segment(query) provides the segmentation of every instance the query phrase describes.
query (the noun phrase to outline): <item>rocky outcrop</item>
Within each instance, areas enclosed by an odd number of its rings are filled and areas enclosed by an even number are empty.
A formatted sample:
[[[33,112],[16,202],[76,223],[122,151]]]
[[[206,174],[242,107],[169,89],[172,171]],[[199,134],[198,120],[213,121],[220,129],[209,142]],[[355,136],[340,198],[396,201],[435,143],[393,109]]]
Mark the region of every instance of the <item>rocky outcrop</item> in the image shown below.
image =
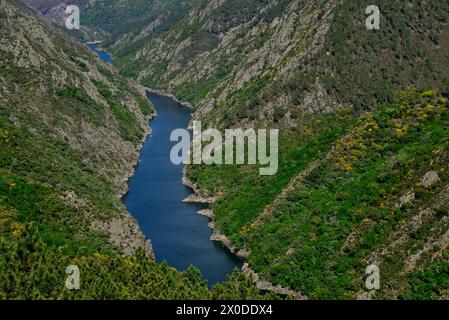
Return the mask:
[[[275,286],[269,282],[262,280],[256,272],[250,268],[248,263],[244,263],[244,264],[241,270],[252,277],[257,287],[261,290],[273,292],[280,295],[286,296],[290,296],[296,299],[301,300],[307,300],[306,296],[300,293],[284,287],[277,285]]]
[[[191,203],[208,204],[212,204],[215,200],[215,198],[211,197],[206,197],[194,194],[192,194],[183,200],[183,202],[187,203]]]
[[[415,194],[413,191],[409,191],[400,198],[398,203],[395,206],[396,208],[401,209],[405,205],[411,203],[414,199],[415,201]]]
[[[440,179],[438,173],[434,171],[428,171],[423,178],[420,183],[423,187],[428,188],[429,188],[435,184],[440,181]]]
[[[213,211],[210,209],[205,209],[203,210],[199,210],[198,213],[200,215],[208,218],[211,219],[213,218]]]
[[[150,239],[146,241],[135,219],[128,214],[123,214],[108,221],[94,220],[91,225],[93,229],[104,232],[107,236],[111,245],[116,248],[125,256],[133,256],[138,248],[142,248],[145,252],[146,256],[154,260],[154,254]]]

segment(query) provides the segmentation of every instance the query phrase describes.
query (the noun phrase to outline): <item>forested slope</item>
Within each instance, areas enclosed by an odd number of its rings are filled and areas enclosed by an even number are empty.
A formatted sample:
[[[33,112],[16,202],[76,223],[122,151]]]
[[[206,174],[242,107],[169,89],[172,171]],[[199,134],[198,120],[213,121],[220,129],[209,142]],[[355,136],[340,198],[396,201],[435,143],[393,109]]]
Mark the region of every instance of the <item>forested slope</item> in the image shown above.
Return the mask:
[[[324,117],[311,117],[300,128],[300,132],[290,131],[284,136],[280,154],[280,170],[276,176],[259,178],[257,168],[247,167],[238,170],[228,166],[191,168],[190,174],[194,182],[204,191],[222,196],[213,204],[215,226],[225,234],[239,253],[247,258],[249,264],[262,278],[299,291],[314,299],[356,298],[365,291],[365,268],[372,263],[380,267],[382,278],[382,290],[377,293],[376,298],[444,298],[449,284],[447,259],[448,251],[448,155],[448,128],[449,102],[432,91],[417,93],[411,90],[393,104],[382,106],[374,113],[355,120],[347,113],[338,113]]]
[[[418,2],[382,1],[377,3],[382,13],[380,30],[367,30],[365,10],[370,3],[366,1],[230,1],[203,0],[197,3],[191,11],[169,31],[152,39],[142,47],[118,57],[116,62],[122,73],[135,77],[145,86],[168,91],[194,104],[199,118],[223,125],[251,122],[294,124],[299,115],[308,112],[331,111],[348,107],[359,113],[373,108],[378,102],[391,102],[395,92],[404,85],[437,86],[446,75],[449,59],[447,34],[449,9],[447,1]]]
[[[81,21],[80,30],[66,31],[84,41],[104,41],[104,47],[123,40],[124,37],[128,43],[131,38],[134,43],[132,46],[127,46],[126,50],[131,50],[137,47],[147,39],[161,32],[167,31],[176,21],[182,18],[191,7],[195,1],[193,0],[184,1],[176,0],[135,0],[131,1],[111,0],[93,0],[95,1],[79,0],[72,1],[64,0],[22,0],[27,4],[42,14],[46,19],[59,26],[64,26],[67,17],[66,10],[67,6],[72,5],[77,5],[80,9],[80,15]]]

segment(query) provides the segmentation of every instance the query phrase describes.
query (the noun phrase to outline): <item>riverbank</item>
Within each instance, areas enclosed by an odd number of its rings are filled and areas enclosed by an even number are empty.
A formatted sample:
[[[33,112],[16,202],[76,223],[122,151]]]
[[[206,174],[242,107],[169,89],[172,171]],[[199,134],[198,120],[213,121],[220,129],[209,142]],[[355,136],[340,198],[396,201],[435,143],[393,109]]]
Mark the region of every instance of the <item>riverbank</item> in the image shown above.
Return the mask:
[[[167,97],[173,100],[183,106],[188,108],[192,110],[194,109],[193,105],[188,102],[180,100],[175,96],[172,94],[166,91],[145,87],[145,90],[149,92]]]
[[[247,254],[243,251],[238,249],[232,245],[231,241],[216,227],[213,220],[214,218],[213,210],[208,209],[198,211],[198,214],[206,217],[210,219],[209,227],[213,232],[211,239],[213,241],[219,242],[225,246],[229,251],[235,255],[240,258],[246,258]],[[188,178],[186,168],[184,168],[183,173],[183,184],[193,190],[193,195],[185,199],[184,198],[184,202],[197,203],[212,205],[219,197],[210,197],[206,195],[200,193],[198,189],[194,183]]]
[[[99,230],[107,234],[109,243],[120,251],[123,256],[133,256],[138,248],[142,248],[149,259],[155,260],[153,247],[151,241],[145,238],[145,236],[137,221],[130,212],[126,213],[116,216],[107,221],[98,219],[91,221],[91,227],[96,230]],[[145,125],[142,125],[143,129],[143,133],[140,142],[135,145],[133,155],[126,160],[130,170],[126,169],[124,175],[120,178],[121,183],[116,193],[116,197],[122,201],[129,190],[129,183],[131,179],[135,174],[137,168],[140,162],[140,154],[144,145],[153,132],[149,125],[149,121],[155,117],[156,113],[154,112],[145,117]],[[112,57],[107,52],[96,47],[97,42],[87,43],[88,48],[99,57],[100,60],[106,63],[112,63]],[[133,87],[147,100],[146,92],[142,86],[134,81],[130,80],[128,84]],[[70,201],[76,200],[74,195],[68,195]]]
[[[285,296],[290,296],[299,300],[307,300],[307,297],[300,292],[278,285],[274,285],[270,282],[262,279],[259,274],[249,267],[248,261],[243,263],[242,272],[243,272],[252,278],[257,288],[263,291],[273,292],[274,293]],[[244,261],[249,257],[250,252],[243,249],[239,249],[233,245],[229,238],[221,232],[214,222],[214,214],[212,209],[205,209],[198,211],[198,214],[210,219],[209,227],[213,233],[210,239],[211,241],[215,241],[221,243],[225,247],[233,254]],[[193,190],[194,195],[184,200],[187,202],[196,202],[211,205],[219,198],[217,197],[211,197],[200,193],[197,187],[188,177],[186,168],[183,169],[183,184]]]
[[[146,142],[150,137],[151,139],[152,131],[152,130],[148,124],[145,130],[144,134],[139,144],[137,145],[136,150],[137,155],[136,159],[133,160],[132,164],[132,168],[123,178],[124,182],[123,183],[122,189],[118,192],[117,196],[119,199],[123,199],[129,191],[129,182],[131,178],[135,175],[136,169],[138,166],[140,162],[140,154],[143,147]],[[152,120],[153,120],[157,115],[156,111],[146,118],[146,122],[148,123]]]
[[[138,248],[142,248],[144,251],[147,257],[154,261],[155,259],[153,246],[150,239],[146,239],[143,231],[140,227],[138,222],[129,211],[125,215],[117,217],[107,222],[97,220],[92,222],[92,227],[98,230],[103,230],[109,234],[109,242],[122,251],[125,256],[130,256],[134,254]],[[132,161],[132,168],[127,172],[123,178],[123,182],[121,190],[118,192],[117,196],[123,203],[123,199],[129,191],[129,182],[134,177],[137,168],[140,163],[140,154],[143,147],[147,140],[151,137],[152,130],[148,124],[144,131],[144,133],[140,142],[136,147],[136,157]],[[147,125],[157,114],[153,113],[146,118]]]
[[[91,41],[84,43],[87,45],[96,45],[102,43],[103,41],[98,40],[96,41]]]

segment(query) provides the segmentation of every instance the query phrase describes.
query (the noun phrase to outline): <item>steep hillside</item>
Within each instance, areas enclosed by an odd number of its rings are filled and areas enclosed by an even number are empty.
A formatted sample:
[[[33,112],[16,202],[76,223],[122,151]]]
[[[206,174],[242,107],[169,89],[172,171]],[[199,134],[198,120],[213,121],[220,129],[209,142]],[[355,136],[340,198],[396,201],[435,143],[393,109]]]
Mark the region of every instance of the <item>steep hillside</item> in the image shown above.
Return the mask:
[[[250,267],[258,273],[261,278],[301,292],[314,299],[365,297],[365,268],[372,263],[381,269],[382,290],[376,293],[375,298],[435,299],[447,297],[449,283],[447,258],[448,252],[448,173],[449,102],[431,91],[416,93],[412,90],[393,104],[380,107],[375,113],[354,121],[346,114],[339,113],[325,117],[311,117],[301,128],[301,133],[289,132],[280,151],[280,170],[276,176],[260,179],[257,168],[247,167],[239,170],[228,166],[191,168],[190,176],[199,189],[221,195],[212,206],[214,213],[215,238],[225,242],[238,254],[246,257]]]
[[[335,110],[345,106],[353,106],[356,111],[370,110],[378,102],[391,102],[393,94],[404,84],[413,83],[417,85],[437,85],[447,70],[449,58],[447,37],[449,14],[448,1],[441,1],[404,3],[396,1],[381,1],[377,4],[382,10],[381,30],[368,31],[365,26],[365,9],[371,3],[364,1],[267,1],[263,0],[239,1],[228,0],[224,1],[202,0],[187,15],[168,32],[147,42],[145,46],[117,59],[117,63],[122,73],[135,77],[146,86],[171,92],[177,96],[194,104],[197,109],[197,117],[225,124],[255,121],[294,123],[298,113]]]
[[[120,42],[124,41],[128,44],[125,50],[132,50],[151,38],[170,29],[170,27],[183,17],[197,0],[153,0],[119,1],[115,0],[113,1],[97,1],[86,9],[83,16],[84,22],[88,27],[100,29],[108,33],[109,37],[105,39],[106,41],[105,46],[115,44],[117,50],[120,46]],[[130,43],[132,39],[132,46]]]
[[[70,1],[66,0],[22,0],[27,4],[38,11],[49,20],[59,26],[64,26],[67,15],[65,12],[68,5],[76,5],[80,7],[81,23],[80,31],[69,32],[85,41],[104,41],[106,46],[116,42],[123,37],[134,40],[133,47],[138,46],[142,42],[144,38],[151,37],[155,34],[167,30],[190,9],[195,0],[182,1],[178,0],[163,1],[159,0],[148,0],[128,1],[114,0],[110,1],[100,0],[89,1],[85,0]]]
[[[108,38],[109,34],[99,28],[89,26],[84,23],[83,18],[85,12],[90,6],[90,5],[95,3],[95,0],[92,1],[86,0],[21,0],[28,6],[36,10],[48,21],[59,27],[64,31],[76,37],[85,41],[102,40]],[[65,28],[65,25],[67,17],[66,9],[68,5],[75,5],[80,8],[81,18],[81,26],[80,30],[75,30],[71,31]]]
[[[72,40],[8,1],[0,1],[0,299],[51,299],[62,298],[131,299],[254,298],[261,296],[248,277],[235,273],[230,282],[216,286],[213,292],[209,291],[198,270],[192,267],[183,274],[164,264],[155,264],[152,259],[151,245],[145,241],[137,224],[125,210],[120,197],[126,190],[126,183],[138,158],[138,151],[142,141],[149,132],[147,122],[153,111],[140,86],[117,75],[115,69],[99,61],[88,49]],[[65,288],[66,269],[71,264],[80,268],[81,290],[70,291]]]
[[[116,61],[121,73],[134,77],[143,85],[168,92],[193,104],[196,118],[218,127],[265,127],[281,129],[279,172],[273,177],[259,177],[257,168],[228,166],[191,166],[187,172],[191,181],[204,196],[220,195],[213,205],[213,239],[222,241],[237,254],[247,258],[248,264],[263,279],[301,292],[312,298],[347,298],[366,297],[364,285],[365,268],[370,262],[379,265],[384,280],[376,298],[444,298],[449,285],[447,276],[447,194],[447,106],[449,58],[449,4],[445,1],[419,2],[379,1],[382,13],[380,30],[367,30],[365,10],[370,3],[363,1],[223,1],[205,0],[197,3],[188,14],[167,32],[151,39],[140,48],[118,57]],[[425,92],[418,88],[440,88]],[[436,180],[428,186],[427,179]]]

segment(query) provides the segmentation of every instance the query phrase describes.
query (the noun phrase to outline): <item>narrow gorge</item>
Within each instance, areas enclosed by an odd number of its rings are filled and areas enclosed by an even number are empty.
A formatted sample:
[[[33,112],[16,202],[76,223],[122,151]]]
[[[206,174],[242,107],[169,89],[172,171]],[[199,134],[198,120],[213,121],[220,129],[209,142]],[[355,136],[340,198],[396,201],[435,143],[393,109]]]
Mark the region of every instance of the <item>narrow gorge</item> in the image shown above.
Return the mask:
[[[151,240],[154,255],[157,262],[165,262],[183,272],[191,265],[197,267],[208,282],[209,286],[226,280],[235,268],[241,269],[243,263],[230,252],[221,243],[211,240],[212,231],[208,228],[208,218],[201,216],[198,212],[205,209],[205,204],[196,203],[190,200],[193,194],[192,189],[183,184],[184,165],[172,165],[170,158],[170,151],[175,143],[170,141],[170,134],[173,130],[188,127],[191,117],[191,110],[187,107],[167,96],[148,92],[148,98],[157,111],[154,119],[150,121],[151,133],[140,151],[140,160],[134,174],[130,179],[127,193],[124,197],[124,203],[127,209],[137,220],[146,238]],[[104,62],[111,63],[113,59],[111,55],[91,44],[89,48]]]

